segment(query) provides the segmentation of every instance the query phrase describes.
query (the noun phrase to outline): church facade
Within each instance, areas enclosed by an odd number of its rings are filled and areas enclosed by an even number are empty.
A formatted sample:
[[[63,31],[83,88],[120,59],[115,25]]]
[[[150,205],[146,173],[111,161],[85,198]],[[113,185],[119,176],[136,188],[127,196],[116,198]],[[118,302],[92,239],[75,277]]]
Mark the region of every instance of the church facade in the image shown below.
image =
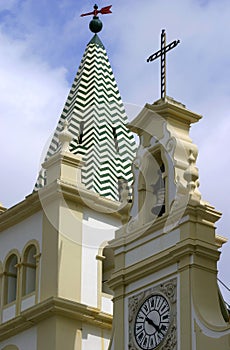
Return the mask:
[[[220,217],[220,213],[202,199],[199,189],[199,177],[196,161],[198,152],[189,135],[189,129],[192,123],[198,122],[201,117],[167,96],[151,105],[147,104],[136,118],[129,124],[105,49],[97,34],[101,28],[99,17],[95,13],[90,25],[94,35],[87,46],[33,191],[23,201],[8,209],[1,208],[0,221],[0,350],[127,350],[161,349],[172,350],[230,349],[230,331],[229,316],[218,289],[216,265],[220,254],[218,250],[226,239],[215,235],[215,223]],[[137,153],[132,131],[141,138]]]

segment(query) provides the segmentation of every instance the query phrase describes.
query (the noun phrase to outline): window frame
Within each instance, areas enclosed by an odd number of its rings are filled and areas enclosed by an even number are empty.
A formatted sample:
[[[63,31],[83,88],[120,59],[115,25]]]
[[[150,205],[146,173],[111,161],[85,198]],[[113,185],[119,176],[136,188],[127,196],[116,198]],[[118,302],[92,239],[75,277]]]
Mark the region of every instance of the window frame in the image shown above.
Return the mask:
[[[22,283],[21,296],[24,297],[35,293],[36,292],[37,284],[37,264],[38,250],[37,245],[33,242],[29,242],[24,248],[22,256]],[[33,270],[33,278],[34,282],[33,285],[34,285],[32,290],[27,290],[27,279],[29,278],[28,273],[28,269],[30,268],[34,269]],[[34,263],[28,262],[28,258],[30,250],[33,249],[34,247],[35,253],[34,255],[33,253]]]
[[[19,254],[17,250],[11,250],[7,255],[5,259],[3,271],[3,306],[7,306],[9,305],[17,302],[19,290],[19,269],[18,269],[20,262],[20,258]],[[9,296],[9,279],[10,277],[14,277],[16,279],[14,292],[15,298],[11,300]],[[16,262],[14,266],[16,270],[16,274],[8,271],[10,263],[10,259],[14,257],[15,256],[16,258]]]

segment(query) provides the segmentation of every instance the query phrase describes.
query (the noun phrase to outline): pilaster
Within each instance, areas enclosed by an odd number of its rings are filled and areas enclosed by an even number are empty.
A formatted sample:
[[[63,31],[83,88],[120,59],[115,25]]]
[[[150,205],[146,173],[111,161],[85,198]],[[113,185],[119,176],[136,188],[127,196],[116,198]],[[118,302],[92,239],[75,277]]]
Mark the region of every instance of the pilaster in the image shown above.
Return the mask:
[[[47,181],[47,185],[39,191],[39,195],[44,213],[43,224],[42,256],[41,277],[41,300],[54,296],[63,297],[71,300],[80,302],[81,298],[81,281],[82,231],[83,209],[81,205],[72,199],[65,196],[62,185],[76,191],[80,187],[84,187],[81,182],[81,171],[82,161],[80,156],[69,153],[69,144],[72,139],[71,135],[67,129],[67,124],[64,124],[64,128],[58,137],[62,143],[61,150],[44,162],[43,167],[46,171]]]

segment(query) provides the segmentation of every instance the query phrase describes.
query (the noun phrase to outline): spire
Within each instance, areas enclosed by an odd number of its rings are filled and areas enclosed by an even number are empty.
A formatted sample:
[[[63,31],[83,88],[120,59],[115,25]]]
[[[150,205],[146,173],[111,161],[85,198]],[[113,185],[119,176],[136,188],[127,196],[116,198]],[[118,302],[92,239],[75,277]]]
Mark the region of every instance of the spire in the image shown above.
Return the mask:
[[[94,191],[110,199],[119,200],[119,179],[126,180],[130,188],[132,181],[132,175],[131,166],[134,156],[136,148],[133,136],[126,126],[128,121],[118,88],[104,47],[96,32],[87,46],[77,73],[67,99],[45,159],[47,159],[55,153],[60,151],[59,133],[63,130],[64,121],[67,121],[69,126],[69,132],[73,135],[73,139],[70,143],[70,152],[82,155],[84,163],[82,170],[82,181],[85,185],[87,189]],[[44,186],[46,182],[46,174],[42,168],[35,186],[35,190]]]

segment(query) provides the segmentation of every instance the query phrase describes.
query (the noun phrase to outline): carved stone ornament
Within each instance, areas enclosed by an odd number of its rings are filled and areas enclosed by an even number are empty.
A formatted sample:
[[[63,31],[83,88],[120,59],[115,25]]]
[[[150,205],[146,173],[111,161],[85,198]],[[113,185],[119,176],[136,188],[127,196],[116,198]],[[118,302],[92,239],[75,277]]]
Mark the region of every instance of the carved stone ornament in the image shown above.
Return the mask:
[[[120,178],[118,182],[119,196],[120,205],[118,209],[119,214],[120,212],[122,223],[123,225],[127,223],[129,220],[129,212],[131,205],[131,193],[128,183],[125,179],[121,178]]]
[[[129,337],[128,350],[139,350],[141,349],[136,343],[134,335],[134,329],[136,316],[141,305],[149,296],[156,295],[161,295],[167,299],[169,303],[170,307],[170,325],[164,340],[157,347],[157,349],[168,350],[177,350],[177,327],[176,318],[177,290],[177,279],[175,278],[168,281],[147,289],[129,298],[128,302],[129,316]]]

